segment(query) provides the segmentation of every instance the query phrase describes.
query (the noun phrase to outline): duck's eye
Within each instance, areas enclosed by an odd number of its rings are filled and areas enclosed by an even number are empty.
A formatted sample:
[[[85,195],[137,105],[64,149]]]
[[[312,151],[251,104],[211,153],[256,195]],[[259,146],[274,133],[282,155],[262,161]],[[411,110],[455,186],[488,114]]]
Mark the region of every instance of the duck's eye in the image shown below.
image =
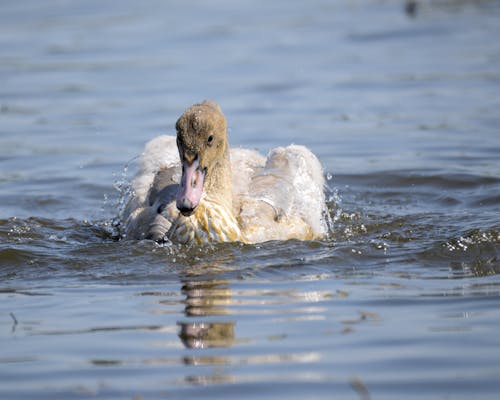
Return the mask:
[[[209,135],[209,136],[207,140],[207,144],[210,145],[212,144],[214,139],[214,135],[213,134]]]

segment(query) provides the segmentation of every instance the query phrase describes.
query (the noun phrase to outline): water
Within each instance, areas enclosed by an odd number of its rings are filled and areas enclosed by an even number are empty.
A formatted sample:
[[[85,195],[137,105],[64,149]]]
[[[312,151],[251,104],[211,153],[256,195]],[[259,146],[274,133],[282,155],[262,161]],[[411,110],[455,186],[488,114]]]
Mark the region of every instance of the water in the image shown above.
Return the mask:
[[[0,395],[4,399],[119,399],[257,398],[374,399],[496,399],[500,390],[500,261],[500,4],[495,1],[458,2],[420,1],[414,18],[406,15],[401,1],[228,2],[27,1],[2,3],[0,19]],[[158,134],[171,132],[176,119],[188,105],[208,97],[220,103],[228,118],[231,144],[262,150],[294,142],[309,146],[325,166],[333,230],[328,240],[306,243],[294,241],[251,245],[230,244],[191,250],[146,242],[117,241],[115,224],[122,192],[145,142]]]

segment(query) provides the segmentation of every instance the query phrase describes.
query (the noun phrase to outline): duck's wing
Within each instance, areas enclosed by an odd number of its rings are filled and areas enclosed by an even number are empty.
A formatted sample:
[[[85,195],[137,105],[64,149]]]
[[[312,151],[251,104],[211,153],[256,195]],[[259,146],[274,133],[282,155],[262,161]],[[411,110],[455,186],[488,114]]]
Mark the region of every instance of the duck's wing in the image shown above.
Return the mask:
[[[244,232],[250,241],[257,242],[269,240],[281,240],[293,238],[302,239],[312,239],[326,235],[324,184],[324,179],[321,165],[315,155],[304,146],[290,145],[292,146],[275,148],[269,154],[264,167],[255,172],[251,179],[247,195],[241,206],[239,218]]]
[[[126,207],[123,217],[124,225],[124,237],[132,239],[145,239],[162,240],[177,215],[175,207],[175,198],[180,177],[180,167],[175,136],[159,136],[148,142],[140,159],[139,169],[131,184],[131,196]]]
[[[233,208],[237,216],[240,212],[241,206],[241,202],[245,200],[251,190],[252,180],[255,175],[259,171],[265,166],[266,158],[255,150],[240,148],[232,148],[230,153],[233,191]]]
[[[292,195],[291,214],[300,218],[310,227],[312,234],[315,238],[327,235],[326,212],[326,205],[324,189],[325,185],[323,169],[318,159],[309,149],[304,146],[296,145],[291,145],[283,149],[278,149],[270,154],[270,159],[283,158],[288,159],[289,167],[284,174],[287,174],[292,188]]]
[[[173,136],[162,135],[154,138],[146,144],[145,149],[140,158],[138,171],[132,182],[132,188],[134,195],[138,202],[144,204],[158,172],[179,165],[179,158],[176,143],[176,138]]]

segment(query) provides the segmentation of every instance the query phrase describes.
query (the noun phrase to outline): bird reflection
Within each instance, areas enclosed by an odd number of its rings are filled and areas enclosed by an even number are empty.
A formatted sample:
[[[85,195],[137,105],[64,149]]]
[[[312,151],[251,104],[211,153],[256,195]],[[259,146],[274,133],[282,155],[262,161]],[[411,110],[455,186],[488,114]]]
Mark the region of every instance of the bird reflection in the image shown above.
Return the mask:
[[[212,281],[202,281],[188,282],[183,285],[181,291],[186,296],[185,305],[185,316],[190,317],[220,316],[230,314],[230,310],[227,308],[232,302],[230,289],[227,281],[214,280]],[[177,322],[180,327],[179,337],[186,348],[195,348],[228,347],[232,345],[235,340],[234,321],[209,322],[205,321],[192,321],[188,322]]]

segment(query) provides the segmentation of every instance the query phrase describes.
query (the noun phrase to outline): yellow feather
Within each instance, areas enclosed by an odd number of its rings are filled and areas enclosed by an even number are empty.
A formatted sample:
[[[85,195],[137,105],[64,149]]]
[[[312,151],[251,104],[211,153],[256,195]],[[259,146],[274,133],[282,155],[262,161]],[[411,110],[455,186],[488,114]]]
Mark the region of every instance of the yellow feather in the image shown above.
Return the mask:
[[[168,235],[171,241],[186,244],[195,243],[199,245],[210,242],[245,241],[237,222],[231,211],[226,208],[223,204],[208,198],[203,198],[193,215],[186,217],[180,214],[175,222]]]

